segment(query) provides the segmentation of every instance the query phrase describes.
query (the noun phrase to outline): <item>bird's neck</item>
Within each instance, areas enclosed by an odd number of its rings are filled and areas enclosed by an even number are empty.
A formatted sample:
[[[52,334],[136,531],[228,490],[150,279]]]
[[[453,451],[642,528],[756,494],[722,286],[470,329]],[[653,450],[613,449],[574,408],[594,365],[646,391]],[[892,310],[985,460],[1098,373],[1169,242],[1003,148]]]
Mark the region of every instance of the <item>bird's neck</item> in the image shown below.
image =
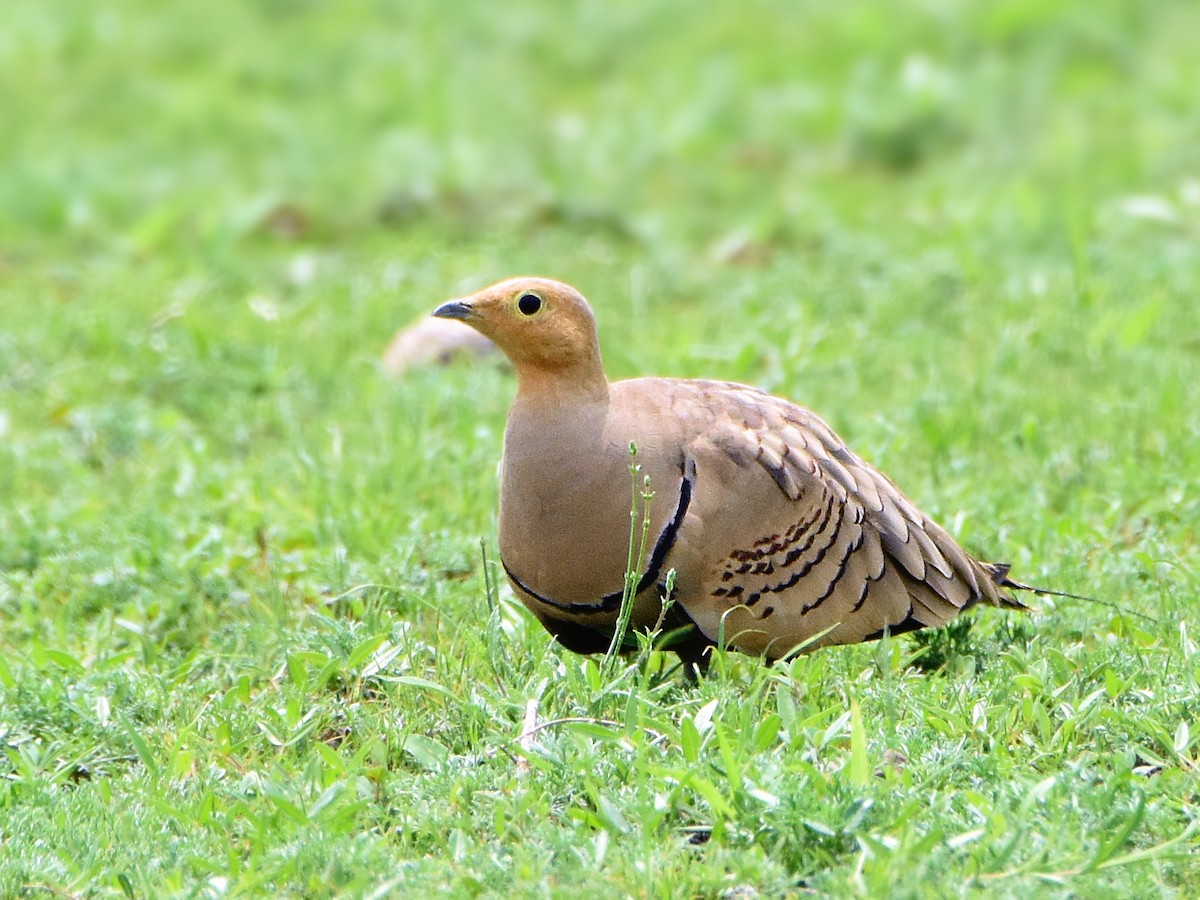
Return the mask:
[[[569,408],[587,404],[606,404],[609,392],[609,383],[602,367],[598,365],[583,365],[567,368],[557,366],[552,368],[526,364],[517,366],[518,386],[516,402],[531,406]]]

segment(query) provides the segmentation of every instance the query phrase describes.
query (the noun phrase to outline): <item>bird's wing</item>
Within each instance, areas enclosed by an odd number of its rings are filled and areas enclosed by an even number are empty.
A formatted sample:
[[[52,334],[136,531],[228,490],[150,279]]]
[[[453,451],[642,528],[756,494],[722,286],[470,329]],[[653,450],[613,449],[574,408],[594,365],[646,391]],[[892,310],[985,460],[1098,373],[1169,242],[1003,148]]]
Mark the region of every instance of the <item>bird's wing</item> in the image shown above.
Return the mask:
[[[680,442],[695,471],[690,509],[680,528],[668,565],[678,567],[678,600],[707,637],[747,651],[778,658],[808,640],[814,645],[855,642],[944,623],[978,601],[1017,606],[996,587],[989,565],[973,559],[949,535],[912,504],[888,478],[854,454],[819,416],[783,400],[742,385],[714,382],[647,380],[644,388],[671,391],[669,406],[680,431]]]

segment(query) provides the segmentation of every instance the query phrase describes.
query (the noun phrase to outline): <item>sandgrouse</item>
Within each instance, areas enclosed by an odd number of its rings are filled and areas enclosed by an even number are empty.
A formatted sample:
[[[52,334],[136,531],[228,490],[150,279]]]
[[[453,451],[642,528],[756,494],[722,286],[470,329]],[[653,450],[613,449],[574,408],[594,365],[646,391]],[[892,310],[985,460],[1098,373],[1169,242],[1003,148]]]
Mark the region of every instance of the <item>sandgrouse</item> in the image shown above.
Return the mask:
[[[514,364],[519,384],[505,430],[499,513],[499,546],[502,564],[517,596],[564,647],[583,654],[607,650],[620,609],[630,532],[630,443],[654,493],[650,509],[649,548],[636,590],[631,622],[636,629],[659,625],[668,572],[674,569],[673,598],[665,625],[691,634],[672,648],[690,669],[707,667],[707,648],[717,643],[774,660],[797,648],[866,641],[945,623],[975,603],[1024,608],[1003,589],[1029,587],[1007,578],[1008,566],[977,561],[905,497],[887,477],[856,456],[815,413],[746,385],[714,381],[647,377],[609,383],[603,368],[593,312],[583,297],[569,285],[542,278],[515,278],[438,307],[434,316],[463,321],[496,343]]]

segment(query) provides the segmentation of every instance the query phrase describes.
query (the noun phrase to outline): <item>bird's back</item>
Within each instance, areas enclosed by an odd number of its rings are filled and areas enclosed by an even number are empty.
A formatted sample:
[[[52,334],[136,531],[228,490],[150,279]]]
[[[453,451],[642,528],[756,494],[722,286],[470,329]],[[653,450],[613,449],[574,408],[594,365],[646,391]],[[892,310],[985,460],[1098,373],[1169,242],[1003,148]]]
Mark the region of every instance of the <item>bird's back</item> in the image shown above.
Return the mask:
[[[815,645],[852,642],[944,623],[977,601],[1018,606],[997,587],[994,567],[973,559],[939,526],[922,513],[888,478],[850,451],[826,423],[810,411],[750,387],[725,382],[641,379],[614,385],[614,395],[648,392],[668,396],[677,442],[692,471],[691,502],[666,564],[677,569],[678,600],[706,635],[746,651],[776,657],[815,637]]]

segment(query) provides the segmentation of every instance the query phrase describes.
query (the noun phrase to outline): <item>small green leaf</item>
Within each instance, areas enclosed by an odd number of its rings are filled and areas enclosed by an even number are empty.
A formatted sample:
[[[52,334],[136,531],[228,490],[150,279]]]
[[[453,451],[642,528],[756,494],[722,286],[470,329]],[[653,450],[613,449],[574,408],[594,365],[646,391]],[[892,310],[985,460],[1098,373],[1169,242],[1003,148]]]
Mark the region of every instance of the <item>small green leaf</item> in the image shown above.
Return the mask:
[[[696,729],[700,733],[705,733],[711,726],[713,717],[719,703],[718,699],[714,699],[703,706],[695,715],[693,719]]]
[[[604,820],[611,830],[615,830],[623,834],[628,834],[631,829],[629,824],[620,810],[608,797],[601,793],[596,796],[598,810]]]
[[[345,662],[345,667],[349,670],[356,670],[383,644],[386,639],[385,635],[379,634],[368,638],[360,642],[352,649]]]
[[[451,699],[457,699],[453,693],[446,687],[433,681],[417,676],[412,676],[404,675],[390,679],[395,683],[418,688],[435,692],[443,695]]]
[[[753,748],[756,752],[761,753],[766,751],[776,744],[782,723],[781,718],[775,714],[768,714],[755,728],[753,739]]]
[[[780,685],[776,692],[776,706],[778,714],[784,728],[788,733],[789,737],[795,737],[795,726],[797,715],[796,705],[790,689],[784,685]]]
[[[140,760],[152,777],[158,778],[161,771],[153,752],[150,747],[137,730],[124,715],[118,713],[117,718],[133,745]]]
[[[685,759],[690,763],[696,763],[701,745],[701,738],[692,718],[684,718],[681,723],[680,730],[680,736],[681,750]]]
[[[80,674],[84,672],[85,668],[80,661],[70,654],[60,650],[50,649],[45,649],[45,658],[59,666],[65,670],[73,674]]]
[[[362,678],[370,678],[386,670],[402,651],[401,646],[386,641],[371,654],[370,658],[363,667],[361,672]]]
[[[322,758],[327,767],[338,777],[343,776],[346,772],[346,765],[340,754],[334,749],[321,741],[316,741],[313,745],[317,752]]]
[[[721,722],[716,722],[714,726],[717,742],[726,771],[725,773],[731,790],[735,796],[743,790],[742,770],[744,766],[737,756],[738,743],[736,738],[731,731],[727,730]]]
[[[425,735],[416,733],[407,735],[401,745],[402,751],[408,753],[418,764],[427,769],[432,770],[440,769],[449,756],[449,749],[437,740]]]
[[[851,752],[849,776],[851,784],[857,787],[863,787],[868,783],[870,774],[867,753],[867,743],[860,708],[856,698],[851,698]]]
[[[689,774],[685,779],[684,783],[704,799],[717,817],[724,818],[732,817],[733,813],[732,807],[713,782],[697,774]]]
[[[267,797],[278,810],[298,825],[305,826],[310,825],[310,817],[296,803],[276,789],[270,789],[265,792]]]
[[[295,654],[288,654],[286,661],[289,675],[292,681],[301,691],[305,690],[307,686],[308,676],[307,667],[299,660]]]
[[[191,775],[195,757],[194,751],[185,748],[181,748],[174,753],[170,764],[169,777],[174,781],[179,781]]]
[[[1125,819],[1118,830],[1107,839],[1102,842],[1096,853],[1085,867],[1084,871],[1094,871],[1111,858],[1124,844],[1140,823],[1144,814],[1146,803],[1145,793],[1137,791],[1137,802],[1135,808]]]
[[[1181,720],[1175,732],[1173,745],[1176,753],[1182,756],[1186,753],[1190,745],[1190,733],[1189,725],[1187,720]]]

